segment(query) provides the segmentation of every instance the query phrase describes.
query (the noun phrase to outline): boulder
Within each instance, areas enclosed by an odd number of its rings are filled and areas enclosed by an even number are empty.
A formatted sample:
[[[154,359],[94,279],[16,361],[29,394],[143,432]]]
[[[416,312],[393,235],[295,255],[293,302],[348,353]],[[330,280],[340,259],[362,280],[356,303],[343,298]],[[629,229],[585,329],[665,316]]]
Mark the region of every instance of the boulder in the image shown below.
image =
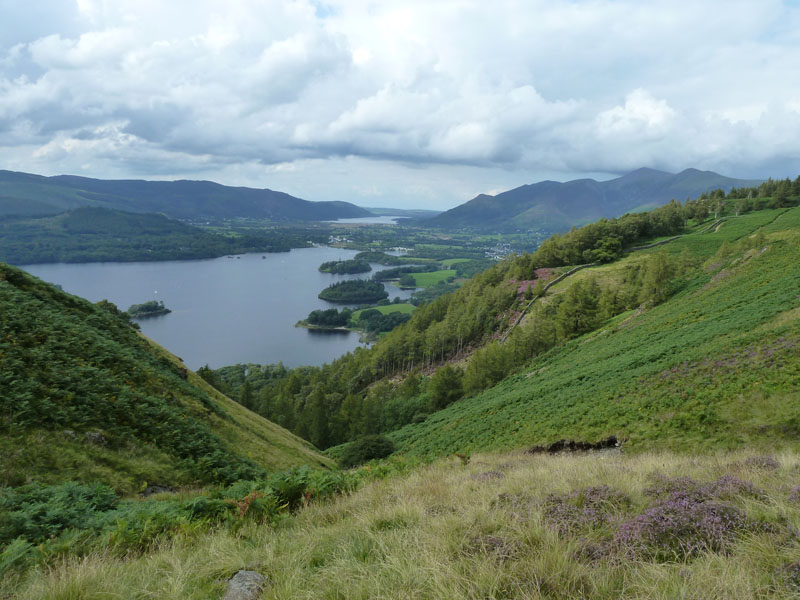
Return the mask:
[[[260,595],[266,585],[267,581],[266,577],[255,571],[240,570],[229,580],[223,600],[256,600]]]

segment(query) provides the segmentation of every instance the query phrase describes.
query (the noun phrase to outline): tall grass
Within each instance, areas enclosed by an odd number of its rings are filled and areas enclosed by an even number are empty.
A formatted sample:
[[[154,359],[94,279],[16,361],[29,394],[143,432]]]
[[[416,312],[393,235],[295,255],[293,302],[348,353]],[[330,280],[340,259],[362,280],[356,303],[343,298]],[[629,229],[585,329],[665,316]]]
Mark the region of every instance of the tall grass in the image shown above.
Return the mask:
[[[248,524],[237,531],[219,530],[192,537],[177,536],[145,555],[126,558],[103,553],[57,562],[5,580],[0,588],[0,598],[220,598],[227,579],[240,568],[255,569],[270,578],[263,599],[456,598],[482,599],[553,598],[796,598],[800,590],[800,503],[791,497],[792,488],[800,483],[800,455],[787,452],[768,457],[739,452],[692,456],[671,454],[548,456],[519,453],[474,455],[467,466],[457,459],[444,459],[404,476],[374,482],[352,494],[309,506],[275,526]],[[709,506],[725,505],[741,517],[740,524],[725,533],[726,545],[670,554],[640,552],[635,545],[620,545],[620,530],[666,500],[658,494],[681,494],[689,490]],[[571,506],[567,513],[585,515],[579,526],[564,528],[549,506]],[[597,500],[610,494],[626,501],[609,504]]]

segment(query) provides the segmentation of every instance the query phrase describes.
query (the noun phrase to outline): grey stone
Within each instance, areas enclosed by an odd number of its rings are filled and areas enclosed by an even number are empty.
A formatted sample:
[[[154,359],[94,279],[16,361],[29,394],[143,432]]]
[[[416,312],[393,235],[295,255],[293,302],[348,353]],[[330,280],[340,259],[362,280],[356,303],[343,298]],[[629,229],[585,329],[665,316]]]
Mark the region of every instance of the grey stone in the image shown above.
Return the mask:
[[[267,581],[266,577],[254,571],[239,570],[229,581],[223,600],[256,600],[260,595],[266,585]]]
[[[103,434],[99,432],[86,432],[84,435],[84,439],[88,442],[92,444],[99,445],[106,445],[107,441]]]

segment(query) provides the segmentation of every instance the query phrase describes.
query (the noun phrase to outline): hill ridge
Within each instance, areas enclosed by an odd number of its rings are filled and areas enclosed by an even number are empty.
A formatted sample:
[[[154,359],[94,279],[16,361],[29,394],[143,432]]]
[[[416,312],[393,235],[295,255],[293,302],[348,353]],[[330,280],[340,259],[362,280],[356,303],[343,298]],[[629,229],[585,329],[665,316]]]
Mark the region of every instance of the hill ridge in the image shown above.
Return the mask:
[[[0,170],[0,216],[33,216],[52,215],[83,206],[92,206],[139,213],[162,213],[173,218],[190,219],[207,217],[222,218],[246,217],[279,220],[307,220],[316,221],[369,216],[369,211],[347,202],[339,201],[315,202],[294,197],[284,192],[240,186],[227,186],[212,181],[198,180],[159,181],[135,179],[105,180],[74,175],[44,176],[20,172]]]
[[[603,181],[586,178],[562,182],[548,180],[520,186],[495,195],[481,194],[469,201],[419,224],[432,227],[490,229],[502,230],[541,229],[556,231],[606,218],[617,217],[627,212],[645,210],[668,202],[674,198],[681,200],[688,196],[694,197],[717,188],[727,191],[734,187],[747,187],[757,185],[760,181],[729,178],[710,171],[686,169],[676,174],[643,167],[617,178]]]

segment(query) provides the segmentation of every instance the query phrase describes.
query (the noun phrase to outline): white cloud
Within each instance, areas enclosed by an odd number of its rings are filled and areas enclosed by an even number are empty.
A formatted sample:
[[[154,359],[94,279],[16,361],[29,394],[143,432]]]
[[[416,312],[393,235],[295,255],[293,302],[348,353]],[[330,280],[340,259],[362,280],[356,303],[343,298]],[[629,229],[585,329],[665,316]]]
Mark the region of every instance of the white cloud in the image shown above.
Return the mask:
[[[80,172],[91,175],[156,176],[191,173],[230,178],[231,183],[272,186],[275,176],[285,188],[317,193],[319,198],[360,193],[341,175],[351,168],[361,190],[385,189],[383,197],[453,197],[451,190],[466,190],[460,199],[513,182],[529,182],[539,175],[618,173],[638,166],[719,168],[740,176],[795,176],[800,169],[799,82],[791,75],[800,71],[800,10],[777,0],[727,2],[723,11],[714,0],[679,3],[631,0],[587,0],[567,3],[541,0],[499,0],[491,4],[476,0],[404,1],[329,0],[324,11],[308,0],[208,0],[163,2],[159,0],[81,0],[73,4],[57,1],[37,3],[36,19],[20,0],[0,0],[7,23],[0,41],[0,167],[45,172]],[[329,178],[330,186],[310,186],[290,179],[309,176],[309,164]]]

